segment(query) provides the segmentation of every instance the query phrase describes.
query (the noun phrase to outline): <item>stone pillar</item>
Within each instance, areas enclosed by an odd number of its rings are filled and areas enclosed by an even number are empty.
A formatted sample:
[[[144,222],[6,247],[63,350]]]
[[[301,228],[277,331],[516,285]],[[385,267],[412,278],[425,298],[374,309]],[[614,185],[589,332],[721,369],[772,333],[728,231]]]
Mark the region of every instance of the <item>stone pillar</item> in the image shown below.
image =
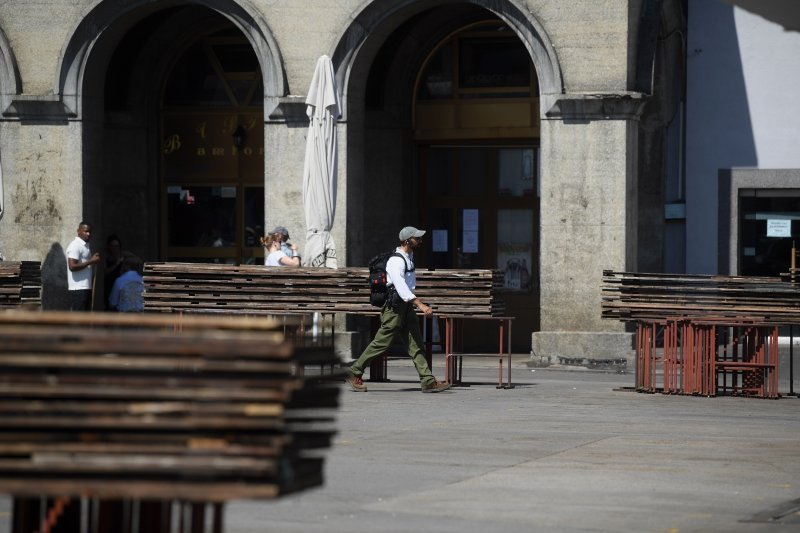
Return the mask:
[[[278,225],[286,227],[290,235],[290,242],[297,244],[302,249],[305,239],[305,223],[302,198],[303,170],[303,163],[305,148],[305,137],[308,121],[305,111],[304,99],[297,97],[281,98],[276,109],[265,120],[264,141],[265,233]]]
[[[303,199],[303,175],[308,123],[306,112],[305,97],[297,96],[280,97],[276,106],[267,117],[264,134],[265,162],[265,232],[277,225],[285,226],[290,234],[290,242],[297,244],[303,255],[306,238],[306,229]],[[331,233],[336,244],[337,260],[340,267],[347,267],[347,176],[347,124],[341,120],[337,125],[338,165],[336,209]],[[336,315],[334,347],[339,357],[347,361],[353,359],[353,351],[361,348],[357,333],[346,331],[346,319],[342,312]]]
[[[601,319],[601,282],[603,269],[620,270],[634,269],[636,264],[637,196],[637,121],[642,102],[640,94],[566,95],[554,98],[541,122],[541,223],[540,279],[541,330],[532,334],[532,358],[535,363],[577,362],[583,365],[594,360],[632,361],[632,336],[619,321]]]
[[[15,100],[4,115],[14,120],[1,124],[0,147],[5,196],[3,221],[0,225],[0,242],[5,259],[9,261],[42,261],[42,304],[45,309],[68,309],[66,259],[64,251],[71,240],[75,238],[78,224],[84,217],[88,218],[93,214],[86,210],[85,202],[87,193],[83,179],[83,166],[81,121],[68,121],[62,105],[48,98],[29,97]]]
[[[265,232],[278,225],[285,226],[290,234],[290,242],[297,244],[302,255],[306,238],[306,227],[303,200],[303,175],[308,123],[306,112],[305,97],[289,97],[279,98],[279,103],[266,120],[264,135],[265,169]],[[347,174],[346,148],[347,138],[346,125],[340,121],[337,127],[338,154],[338,166],[336,208],[333,227],[331,233],[336,244],[337,257],[339,266],[346,266]]]

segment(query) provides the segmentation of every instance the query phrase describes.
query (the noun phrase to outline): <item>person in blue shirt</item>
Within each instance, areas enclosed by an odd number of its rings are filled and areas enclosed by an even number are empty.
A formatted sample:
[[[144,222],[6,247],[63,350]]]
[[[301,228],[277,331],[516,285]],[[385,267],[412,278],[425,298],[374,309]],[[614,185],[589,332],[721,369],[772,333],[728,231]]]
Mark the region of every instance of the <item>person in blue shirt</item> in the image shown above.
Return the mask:
[[[143,280],[143,263],[141,259],[134,254],[124,253],[122,261],[122,273],[114,282],[108,300],[109,309],[113,311],[124,312],[143,312],[143,293],[144,289]]]
[[[419,247],[426,232],[407,225],[399,233],[400,244],[395,251],[399,254],[389,258],[386,263],[387,285],[390,289],[387,301],[381,312],[381,325],[375,337],[359,358],[348,370],[346,380],[354,392],[366,392],[367,388],[362,379],[364,370],[374,358],[384,354],[391,345],[395,338],[399,338],[405,345],[419,375],[422,392],[434,393],[450,389],[450,383],[437,381],[433,375],[425,357],[424,346],[415,309],[430,317],[434,311],[413,293],[416,288],[416,278],[413,260],[413,250]]]

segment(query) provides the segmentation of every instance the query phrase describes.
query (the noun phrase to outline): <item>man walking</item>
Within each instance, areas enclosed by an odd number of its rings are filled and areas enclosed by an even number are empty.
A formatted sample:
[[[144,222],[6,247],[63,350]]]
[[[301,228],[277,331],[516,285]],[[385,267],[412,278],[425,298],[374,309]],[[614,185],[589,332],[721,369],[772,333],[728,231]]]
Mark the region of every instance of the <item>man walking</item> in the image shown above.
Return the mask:
[[[93,265],[98,264],[100,260],[99,252],[92,255],[88,243],[91,237],[91,224],[82,221],[79,225],[77,231],[77,236],[68,246],[66,250],[68,270],[67,274],[70,306],[71,311],[86,311],[91,310],[92,295]]]
[[[388,294],[386,303],[381,312],[381,326],[375,337],[355,363],[349,368],[346,379],[352,390],[358,392],[366,392],[367,388],[362,379],[364,370],[374,358],[385,353],[397,336],[403,341],[420,377],[422,392],[436,393],[451,388],[449,383],[438,382],[433,375],[425,357],[419,325],[415,311],[416,306],[426,317],[434,314],[431,308],[411,292],[416,289],[416,277],[412,251],[420,246],[425,231],[409,226],[403,228],[399,234],[400,243],[395,253],[386,263]]]

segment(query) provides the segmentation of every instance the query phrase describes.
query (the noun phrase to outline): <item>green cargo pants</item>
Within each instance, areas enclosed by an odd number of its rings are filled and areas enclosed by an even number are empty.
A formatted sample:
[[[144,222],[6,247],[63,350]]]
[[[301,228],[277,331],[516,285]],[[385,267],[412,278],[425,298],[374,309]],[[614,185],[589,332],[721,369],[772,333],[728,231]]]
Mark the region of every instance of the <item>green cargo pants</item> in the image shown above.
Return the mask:
[[[407,353],[412,359],[420,378],[421,385],[425,386],[434,383],[435,379],[426,360],[419,324],[413,304],[409,302],[402,302],[393,309],[388,306],[383,307],[380,317],[382,323],[375,337],[358,359],[349,369],[355,376],[361,376],[372,360],[386,352],[396,338],[400,340],[406,348]]]

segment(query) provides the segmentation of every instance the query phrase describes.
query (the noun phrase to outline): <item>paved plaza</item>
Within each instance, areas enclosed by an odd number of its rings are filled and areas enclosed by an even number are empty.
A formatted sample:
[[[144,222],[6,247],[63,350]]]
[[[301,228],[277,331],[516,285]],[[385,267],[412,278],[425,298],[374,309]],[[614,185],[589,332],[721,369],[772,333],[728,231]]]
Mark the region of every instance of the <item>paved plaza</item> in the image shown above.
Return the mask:
[[[396,361],[389,368],[390,383],[368,383],[369,393],[344,392],[338,423],[339,433],[327,460],[327,478],[324,487],[271,503],[235,503],[228,506],[225,529],[230,533],[281,532],[423,532],[638,531],[669,532],[706,531],[799,531],[800,515],[788,516],[779,523],[762,521],[764,512],[800,498],[800,400],[793,398],[766,400],[730,397],[706,398],[640,394],[616,389],[633,385],[633,375],[624,374],[527,368],[522,360],[514,366],[514,390],[496,390],[496,369],[484,364],[465,368],[465,377],[473,385],[433,395],[419,393],[410,361]]]
[[[343,392],[334,447],[327,452],[325,486],[272,502],[233,502],[226,507],[226,533],[444,532],[619,531],[683,532],[694,531],[747,532],[784,532],[800,530],[800,515],[791,512],[791,502],[800,499],[800,401],[795,398],[765,400],[731,397],[709,398],[639,394],[619,389],[633,385],[632,374],[526,368],[522,357],[514,366],[515,389],[496,390],[497,370],[484,362],[466,364],[465,379],[472,385],[437,394],[420,394],[410,361],[392,361],[389,371],[390,383],[368,383],[369,393]],[[8,499],[0,500],[0,531],[7,531]],[[767,517],[782,516],[777,522]]]

